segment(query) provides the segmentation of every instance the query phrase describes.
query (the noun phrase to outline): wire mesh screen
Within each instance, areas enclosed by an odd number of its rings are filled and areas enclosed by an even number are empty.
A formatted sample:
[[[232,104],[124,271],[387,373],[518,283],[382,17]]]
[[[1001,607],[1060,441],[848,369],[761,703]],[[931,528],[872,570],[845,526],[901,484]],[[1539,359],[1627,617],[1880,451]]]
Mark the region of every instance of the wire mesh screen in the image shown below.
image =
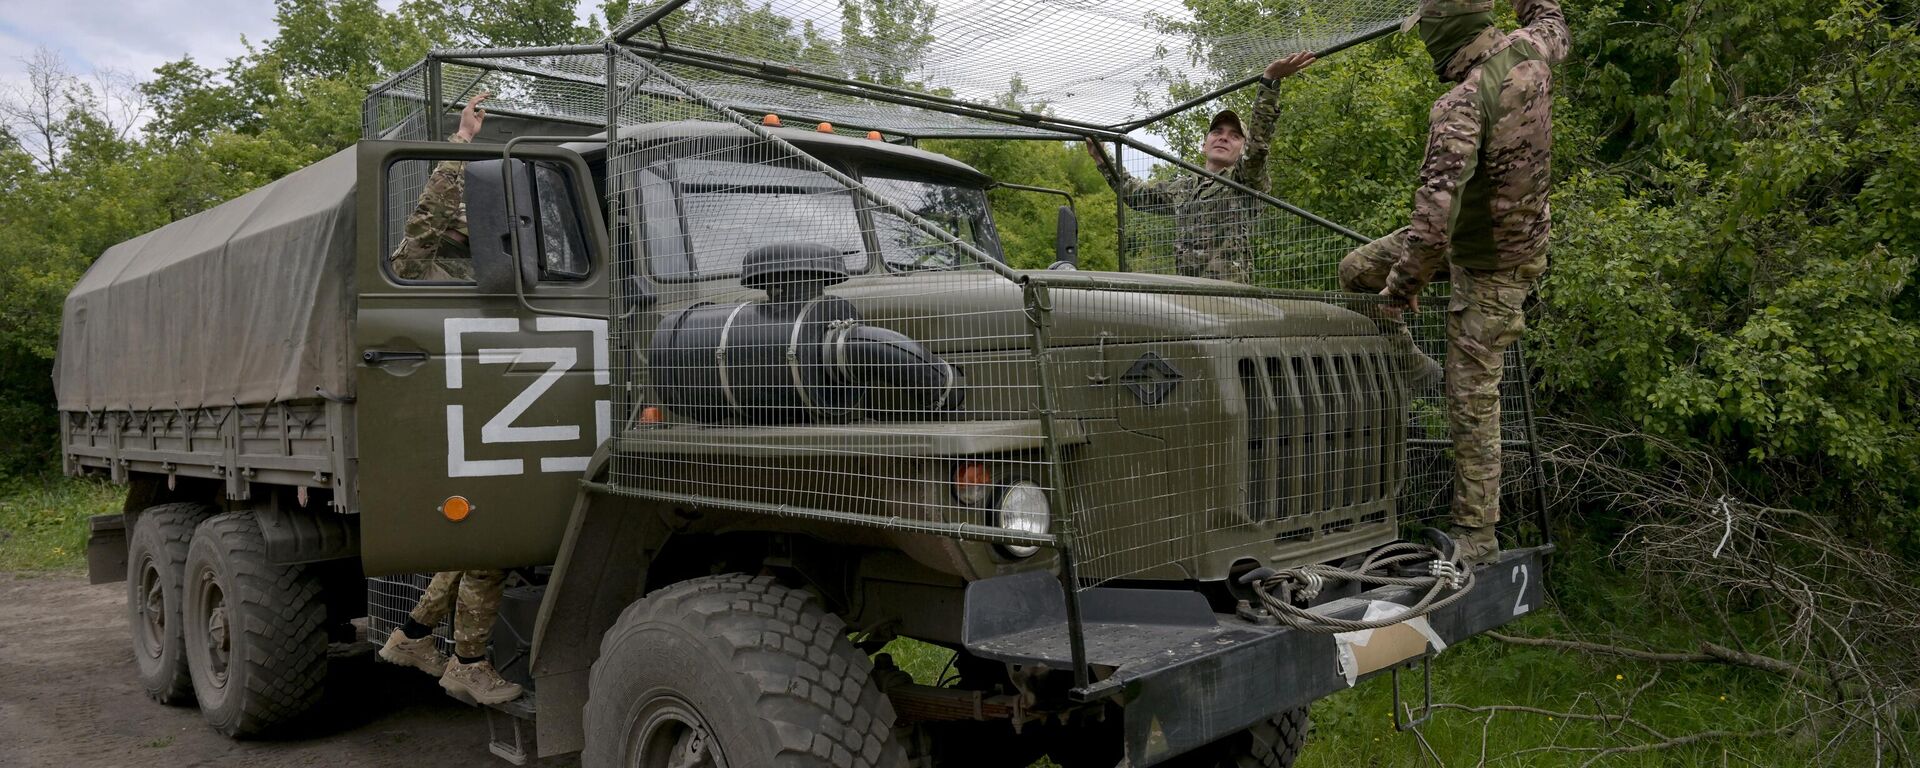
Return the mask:
[[[991,105],[1013,98],[1031,110],[1090,124],[1115,125],[1138,119],[1172,103],[1173,96],[1248,77],[1282,54],[1328,48],[1394,24],[1416,9],[1414,0],[1281,1],[1200,3],[1160,0],[997,0],[938,4],[927,0],[867,4],[822,0],[800,0],[764,5],[727,0],[695,0],[627,38],[626,43],[730,60],[767,61],[808,73],[951,95],[962,101]],[[635,9],[625,24],[654,16],[671,2]]]
[[[404,626],[432,578],[432,574],[402,574],[385,577],[371,577],[367,579],[367,640],[377,645],[385,644],[388,635]],[[449,623],[442,621],[435,629],[435,641],[441,653],[450,656],[453,652]]]
[[[690,87],[673,98],[638,90],[618,107],[619,138],[608,154],[609,201],[623,294],[616,302],[616,347],[632,352],[621,369],[614,485],[654,497],[718,500],[752,510],[922,530],[1000,530],[988,501],[1010,492],[1033,493],[1046,476],[1044,433],[1032,419],[1036,394],[1027,318],[1019,286],[988,266],[1001,257],[981,175],[941,156],[872,139],[750,121]],[[649,73],[662,86],[685,85],[665,69]]]
[[[426,140],[429,136],[425,105],[429,102],[427,65],[420,65],[412,68],[393,79],[374,88],[363,103],[363,139]]]
[[[1125,156],[1112,180],[1122,205],[1121,262],[1128,271],[1213,277],[1288,291],[1327,292],[1335,300],[1355,275],[1343,275],[1342,260],[1361,243],[1222,184],[1134,152]],[[1382,330],[1406,365],[1411,397],[1408,403],[1406,463],[1398,506],[1404,524],[1436,523],[1446,518],[1453,496],[1454,463],[1440,370],[1446,355],[1445,321],[1451,289],[1444,274],[1423,293],[1420,310],[1399,322],[1382,322]],[[1521,501],[1537,480],[1528,450],[1524,371],[1517,348],[1509,348],[1501,388],[1502,496]]]
[[[1403,489],[1408,414],[1407,353],[1358,300],[1347,307],[1310,297],[1262,298],[1207,295],[1223,289],[1195,279],[1142,280],[1132,289],[1053,289],[1049,347],[1061,352],[1094,344],[1102,353],[1096,362],[1061,353],[1052,358],[1060,393],[1053,406],[1060,418],[1083,425],[1090,438],[1066,457],[1073,543],[1081,577],[1093,583],[1119,578],[1222,580],[1241,562],[1319,562],[1358,553],[1398,537],[1395,503]]]

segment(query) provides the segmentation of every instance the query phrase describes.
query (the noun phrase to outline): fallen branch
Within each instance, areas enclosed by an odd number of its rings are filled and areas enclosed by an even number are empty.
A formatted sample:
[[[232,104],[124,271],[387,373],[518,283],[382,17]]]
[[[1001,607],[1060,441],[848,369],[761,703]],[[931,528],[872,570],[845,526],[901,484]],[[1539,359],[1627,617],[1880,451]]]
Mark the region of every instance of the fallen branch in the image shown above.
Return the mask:
[[[1501,642],[1515,645],[1580,651],[1587,653],[1663,663],[1719,663],[1748,667],[1787,677],[1804,686],[1820,686],[1825,682],[1818,676],[1784,660],[1734,649],[1710,642],[1703,642],[1699,652],[1669,652],[1649,651],[1593,642],[1543,638],[1518,637],[1490,631],[1486,635]]]

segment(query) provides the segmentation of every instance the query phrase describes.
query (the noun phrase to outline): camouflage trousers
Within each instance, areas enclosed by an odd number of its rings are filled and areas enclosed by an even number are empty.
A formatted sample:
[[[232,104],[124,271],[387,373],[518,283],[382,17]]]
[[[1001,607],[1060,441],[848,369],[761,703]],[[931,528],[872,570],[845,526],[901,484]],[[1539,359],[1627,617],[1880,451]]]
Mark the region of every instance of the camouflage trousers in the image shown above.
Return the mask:
[[[412,620],[428,626],[435,626],[452,614],[455,652],[458,656],[469,658],[485,656],[492,628],[497,615],[503,592],[505,573],[499,569],[437,572],[409,616]],[[455,598],[456,588],[458,592],[457,604]]]
[[[1525,328],[1523,302],[1547,267],[1544,254],[1533,262],[1506,270],[1449,269],[1451,292],[1446,318],[1447,355],[1445,365],[1444,392],[1457,469],[1451,513],[1455,524],[1473,528],[1492,526],[1499,520],[1501,464],[1500,395],[1505,350],[1520,338]],[[1352,251],[1340,264],[1341,285],[1350,291],[1378,292],[1405,247],[1405,228]],[[1404,321],[1397,321],[1399,331],[1412,343]]]

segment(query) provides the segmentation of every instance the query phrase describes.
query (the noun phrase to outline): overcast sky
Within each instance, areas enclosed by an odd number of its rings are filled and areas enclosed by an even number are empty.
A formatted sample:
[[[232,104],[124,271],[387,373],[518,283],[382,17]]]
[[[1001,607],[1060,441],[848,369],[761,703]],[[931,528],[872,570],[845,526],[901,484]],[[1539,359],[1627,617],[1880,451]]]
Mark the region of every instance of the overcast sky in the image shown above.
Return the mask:
[[[23,62],[41,45],[62,56],[69,70],[83,76],[103,67],[118,70],[141,80],[150,79],[153,68],[187,54],[204,65],[215,68],[244,51],[242,35],[256,43],[272,35],[274,10],[272,0],[0,0],[0,81],[20,83],[25,69]]]

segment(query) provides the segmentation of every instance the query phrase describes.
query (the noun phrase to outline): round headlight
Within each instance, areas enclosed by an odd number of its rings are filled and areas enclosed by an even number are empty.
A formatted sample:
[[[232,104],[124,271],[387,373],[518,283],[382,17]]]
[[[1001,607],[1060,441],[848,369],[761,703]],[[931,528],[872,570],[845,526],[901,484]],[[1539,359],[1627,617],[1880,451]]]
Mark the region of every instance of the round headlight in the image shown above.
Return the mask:
[[[1050,527],[1050,509],[1044,489],[1030,481],[1019,481],[1012,484],[1000,495],[997,511],[999,528],[1025,533],[1046,534]],[[1031,556],[1038,552],[1040,546],[1004,544],[1000,547],[1009,555],[1022,558]]]

